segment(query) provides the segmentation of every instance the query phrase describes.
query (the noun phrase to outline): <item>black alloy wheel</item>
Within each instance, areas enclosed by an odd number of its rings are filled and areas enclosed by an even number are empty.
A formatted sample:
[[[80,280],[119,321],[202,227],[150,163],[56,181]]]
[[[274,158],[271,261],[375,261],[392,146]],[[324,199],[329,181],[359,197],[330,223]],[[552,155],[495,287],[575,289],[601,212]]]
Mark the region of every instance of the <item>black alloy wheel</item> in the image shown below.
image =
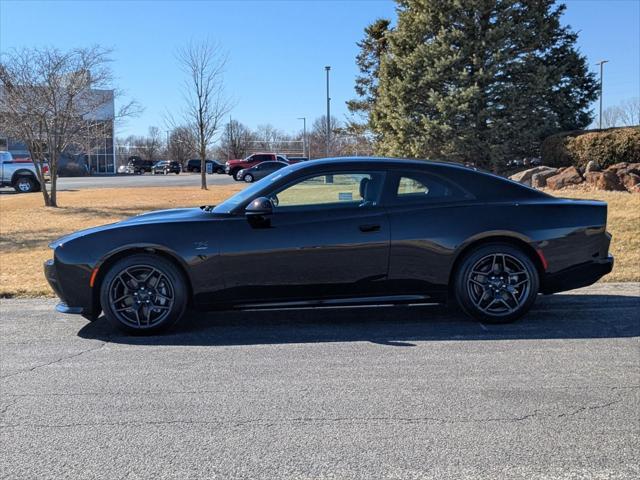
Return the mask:
[[[455,282],[455,291],[458,302],[465,313],[483,322],[490,323],[507,323],[515,320],[525,314],[535,301],[539,287],[539,278],[538,271],[528,255],[519,249],[509,244],[489,244],[474,250],[462,260]]]
[[[187,288],[183,274],[173,263],[159,256],[150,254],[136,254],[122,259],[110,268],[101,284],[100,296],[102,309],[109,321],[122,330],[133,333],[156,333],[172,326],[183,316],[187,302]]]

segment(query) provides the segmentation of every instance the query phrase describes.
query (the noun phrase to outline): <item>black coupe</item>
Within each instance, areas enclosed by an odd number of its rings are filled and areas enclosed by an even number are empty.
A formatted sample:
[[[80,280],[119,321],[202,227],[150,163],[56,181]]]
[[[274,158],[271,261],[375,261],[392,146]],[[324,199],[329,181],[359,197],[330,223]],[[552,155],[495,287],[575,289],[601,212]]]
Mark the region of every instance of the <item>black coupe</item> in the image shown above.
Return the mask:
[[[176,323],[189,306],[199,309],[322,306],[392,303],[435,303],[455,299],[463,311],[483,322],[509,322],[527,313],[539,293],[551,293],[589,285],[611,271],[614,259],[608,253],[611,237],[606,231],[607,205],[602,202],[556,198],[497,176],[448,163],[385,159],[342,158],[311,161],[288,166],[251,185],[219,205],[150,212],[110,225],[80,231],[53,242],[54,258],[45,263],[45,275],[61,301],[57,310],[96,319],[102,310],[110,322],[130,332],[156,333]]]

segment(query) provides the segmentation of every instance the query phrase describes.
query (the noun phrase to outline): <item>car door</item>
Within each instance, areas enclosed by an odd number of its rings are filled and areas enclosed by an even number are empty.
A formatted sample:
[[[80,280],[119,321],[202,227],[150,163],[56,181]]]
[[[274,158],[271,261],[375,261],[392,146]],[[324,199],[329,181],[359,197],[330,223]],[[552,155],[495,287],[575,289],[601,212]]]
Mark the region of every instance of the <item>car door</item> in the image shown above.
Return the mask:
[[[340,298],[382,294],[387,275],[390,235],[388,217],[379,202],[385,177],[384,172],[355,171],[351,172],[330,172],[312,175],[269,193],[274,203],[273,213],[262,223],[251,222],[243,215],[225,221],[225,238],[221,251],[221,264],[225,280],[225,301],[248,303]]]
[[[419,294],[440,297],[445,295],[454,254],[466,209],[473,198],[470,194],[449,180],[428,172],[417,170],[397,171],[389,174],[384,200],[389,217],[390,227],[393,233],[390,244],[389,291],[394,294]]]

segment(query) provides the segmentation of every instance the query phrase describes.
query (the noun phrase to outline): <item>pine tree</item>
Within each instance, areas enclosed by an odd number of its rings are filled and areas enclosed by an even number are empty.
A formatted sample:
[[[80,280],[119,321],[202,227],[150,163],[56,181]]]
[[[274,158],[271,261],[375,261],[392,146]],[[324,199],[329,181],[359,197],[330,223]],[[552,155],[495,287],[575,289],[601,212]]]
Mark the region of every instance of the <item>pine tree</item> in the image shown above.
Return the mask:
[[[508,159],[537,155],[541,141],[548,135],[559,131],[585,128],[591,121],[589,105],[597,96],[597,85],[594,75],[588,71],[585,58],[576,50],[577,34],[559,21],[566,7],[554,5],[554,0],[398,0],[398,26],[385,35],[389,45],[380,62],[378,95],[371,114],[371,124],[379,139],[379,153],[400,156],[432,158],[475,163],[480,166],[497,170]]]
[[[356,79],[354,88],[358,98],[347,101],[348,110],[360,119],[351,120],[346,127],[351,133],[361,135],[368,129],[370,112],[377,98],[378,74],[381,57],[386,50],[387,43],[385,34],[389,31],[390,19],[378,19],[364,29],[365,37],[357,44],[360,50],[356,58],[356,63],[360,72]]]

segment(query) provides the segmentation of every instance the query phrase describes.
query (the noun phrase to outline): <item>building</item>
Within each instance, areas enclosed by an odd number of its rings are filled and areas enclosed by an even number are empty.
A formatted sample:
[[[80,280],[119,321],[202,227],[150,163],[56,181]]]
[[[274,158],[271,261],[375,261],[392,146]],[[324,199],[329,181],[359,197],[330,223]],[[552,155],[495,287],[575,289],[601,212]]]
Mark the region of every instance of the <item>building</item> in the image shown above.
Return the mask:
[[[59,160],[58,174],[62,175],[97,174],[111,174],[116,173],[116,161],[114,145],[114,125],[115,115],[114,90],[90,90],[97,102],[100,102],[100,107],[95,110],[87,120],[90,126],[85,139],[82,139],[65,153]],[[21,139],[8,137],[0,131],[0,150],[8,150],[16,157],[28,157],[29,153],[25,144]]]

